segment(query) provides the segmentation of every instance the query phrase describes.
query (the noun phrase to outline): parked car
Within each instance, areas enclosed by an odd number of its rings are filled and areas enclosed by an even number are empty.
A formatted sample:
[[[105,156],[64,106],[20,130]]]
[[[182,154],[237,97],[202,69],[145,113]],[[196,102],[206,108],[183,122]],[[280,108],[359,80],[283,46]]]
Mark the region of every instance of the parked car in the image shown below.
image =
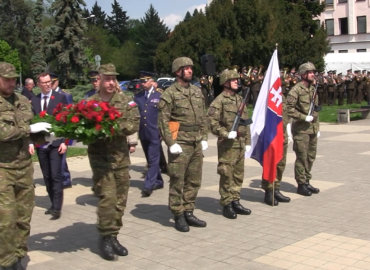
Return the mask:
[[[201,85],[199,81],[195,81],[197,82],[192,83],[193,85],[198,87],[201,88]]]
[[[176,82],[174,81],[170,80],[172,81],[166,81],[163,83],[161,88],[164,90],[168,88],[170,86]]]
[[[128,86],[130,82],[131,81],[123,81],[119,82],[120,88],[123,90],[121,91],[125,91],[128,90]]]
[[[131,81],[130,81],[128,85],[128,91],[130,91],[134,93],[134,94],[141,90],[142,88],[142,83],[140,79],[135,79]]]

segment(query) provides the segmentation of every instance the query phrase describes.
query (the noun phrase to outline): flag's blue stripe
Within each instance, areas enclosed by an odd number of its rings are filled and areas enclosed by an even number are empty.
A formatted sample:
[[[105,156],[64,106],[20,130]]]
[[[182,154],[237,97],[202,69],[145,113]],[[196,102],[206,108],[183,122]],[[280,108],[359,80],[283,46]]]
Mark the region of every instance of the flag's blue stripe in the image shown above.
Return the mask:
[[[282,121],[282,117],[277,116],[275,113],[268,108],[266,114],[266,119],[264,128],[261,133],[251,156],[251,158],[255,159],[257,161],[263,166],[263,159],[264,153],[270,145],[272,141],[273,141],[277,134],[277,125]]]

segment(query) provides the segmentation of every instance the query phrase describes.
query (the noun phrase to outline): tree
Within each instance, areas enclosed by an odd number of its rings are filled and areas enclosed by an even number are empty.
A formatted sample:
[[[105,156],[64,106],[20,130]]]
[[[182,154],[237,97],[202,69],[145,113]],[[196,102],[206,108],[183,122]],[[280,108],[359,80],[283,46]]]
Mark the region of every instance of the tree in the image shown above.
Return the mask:
[[[148,71],[154,71],[154,56],[156,55],[156,51],[160,43],[167,41],[169,33],[169,29],[160,18],[157,11],[154,8],[152,4],[141,20],[143,27],[139,28],[139,42],[140,53],[139,51],[140,58],[141,68]]]
[[[188,10],[184,18],[183,22],[188,22],[192,17],[192,16]]]
[[[91,24],[105,28],[107,27],[107,15],[97,3],[97,0],[91,10],[91,13],[84,17],[88,17],[91,14],[95,15],[95,17],[88,19],[88,23]]]
[[[34,16],[35,20],[33,30],[33,35],[31,41],[31,47],[33,51],[31,58],[31,69],[34,76],[41,73],[46,70],[45,54],[44,45],[43,29],[42,25],[44,10],[43,0],[36,0],[36,6],[34,12]]]
[[[14,65],[17,71],[21,71],[21,61],[17,49],[12,49],[9,44],[5,41],[4,40],[0,40],[0,62],[6,62],[10,63]]]
[[[83,44],[84,38],[84,33],[87,29],[85,20],[82,19],[82,10],[80,6],[85,6],[84,0],[56,0],[52,5],[52,9],[56,14],[55,21],[55,25],[49,29],[50,38],[48,47],[50,51],[49,60],[55,72],[59,73],[59,79],[62,84],[66,83],[67,87],[71,88],[73,83],[84,81],[86,81],[86,78],[84,74],[84,69],[91,66],[85,53],[85,48]]]
[[[127,22],[129,18],[126,14],[127,12],[123,10],[119,3],[115,0],[114,1],[112,5],[112,16],[108,16],[107,23],[109,32],[119,40],[121,46],[127,39],[128,35],[128,33]]]

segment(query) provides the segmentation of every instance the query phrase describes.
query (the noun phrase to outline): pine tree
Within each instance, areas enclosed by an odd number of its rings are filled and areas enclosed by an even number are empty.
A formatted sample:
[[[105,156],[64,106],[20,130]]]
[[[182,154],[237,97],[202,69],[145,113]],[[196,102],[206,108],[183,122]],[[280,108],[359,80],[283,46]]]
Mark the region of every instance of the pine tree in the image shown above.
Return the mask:
[[[126,14],[127,12],[123,10],[119,3],[115,0],[114,1],[112,5],[112,16],[108,16],[107,23],[109,32],[119,40],[121,46],[127,39],[128,37],[128,31],[127,22],[129,18]]]
[[[140,62],[142,66],[142,69],[149,71],[154,71],[154,57],[159,44],[168,40],[168,36],[170,31],[169,29],[160,18],[157,12],[151,4],[144,17],[140,20],[143,26],[139,30],[139,40],[138,44],[140,48]]]
[[[183,22],[185,22],[189,21],[192,17],[189,11],[188,10],[184,18]]]
[[[90,67],[90,64],[86,55],[85,54],[85,48],[83,44],[84,38],[84,33],[87,29],[85,20],[82,17],[82,12],[81,5],[85,6],[84,0],[56,0],[52,5],[52,9],[56,14],[54,26],[50,28],[50,32],[51,38],[48,43],[50,51],[49,60],[55,62],[51,63],[54,64],[53,70],[59,74],[59,79],[62,83],[66,83],[67,88],[71,88],[72,84],[86,80],[84,73],[85,69]]]
[[[46,70],[45,54],[44,45],[43,31],[42,22],[43,24],[44,5],[43,0],[36,0],[36,6],[34,12],[34,16],[35,20],[33,30],[33,35],[31,41],[31,47],[33,51],[31,58],[31,69],[34,76],[41,73]]]
[[[92,14],[96,16],[87,20],[89,24],[93,24],[100,27],[105,28],[107,28],[107,15],[97,3],[97,0],[91,10],[90,14],[88,15]],[[84,16],[87,17],[89,16]]]

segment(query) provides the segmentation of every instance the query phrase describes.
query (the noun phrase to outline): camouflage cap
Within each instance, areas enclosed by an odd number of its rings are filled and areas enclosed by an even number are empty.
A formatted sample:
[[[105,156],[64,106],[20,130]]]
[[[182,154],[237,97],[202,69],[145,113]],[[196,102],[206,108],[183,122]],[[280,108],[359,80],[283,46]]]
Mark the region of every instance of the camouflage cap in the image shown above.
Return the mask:
[[[172,73],[174,73],[178,71],[181,67],[188,66],[192,66],[194,65],[192,60],[190,58],[186,57],[179,57],[174,60],[172,64]]]
[[[222,72],[220,76],[220,81],[219,79],[220,85],[226,84],[225,83],[228,81],[234,79],[239,79],[240,77],[240,76],[237,71],[233,70],[226,70]]]
[[[15,78],[19,77],[19,75],[16,71],[15,67],[11,64],[6,62],[0,62],[0,75],[1,77],[10,78]]]
[[[110,63],[109,64],[105,64],[100,66],[98,70],[100,74],[107,75],[118,75],[120,74],[116,72],[116,69],[114,65]]]

